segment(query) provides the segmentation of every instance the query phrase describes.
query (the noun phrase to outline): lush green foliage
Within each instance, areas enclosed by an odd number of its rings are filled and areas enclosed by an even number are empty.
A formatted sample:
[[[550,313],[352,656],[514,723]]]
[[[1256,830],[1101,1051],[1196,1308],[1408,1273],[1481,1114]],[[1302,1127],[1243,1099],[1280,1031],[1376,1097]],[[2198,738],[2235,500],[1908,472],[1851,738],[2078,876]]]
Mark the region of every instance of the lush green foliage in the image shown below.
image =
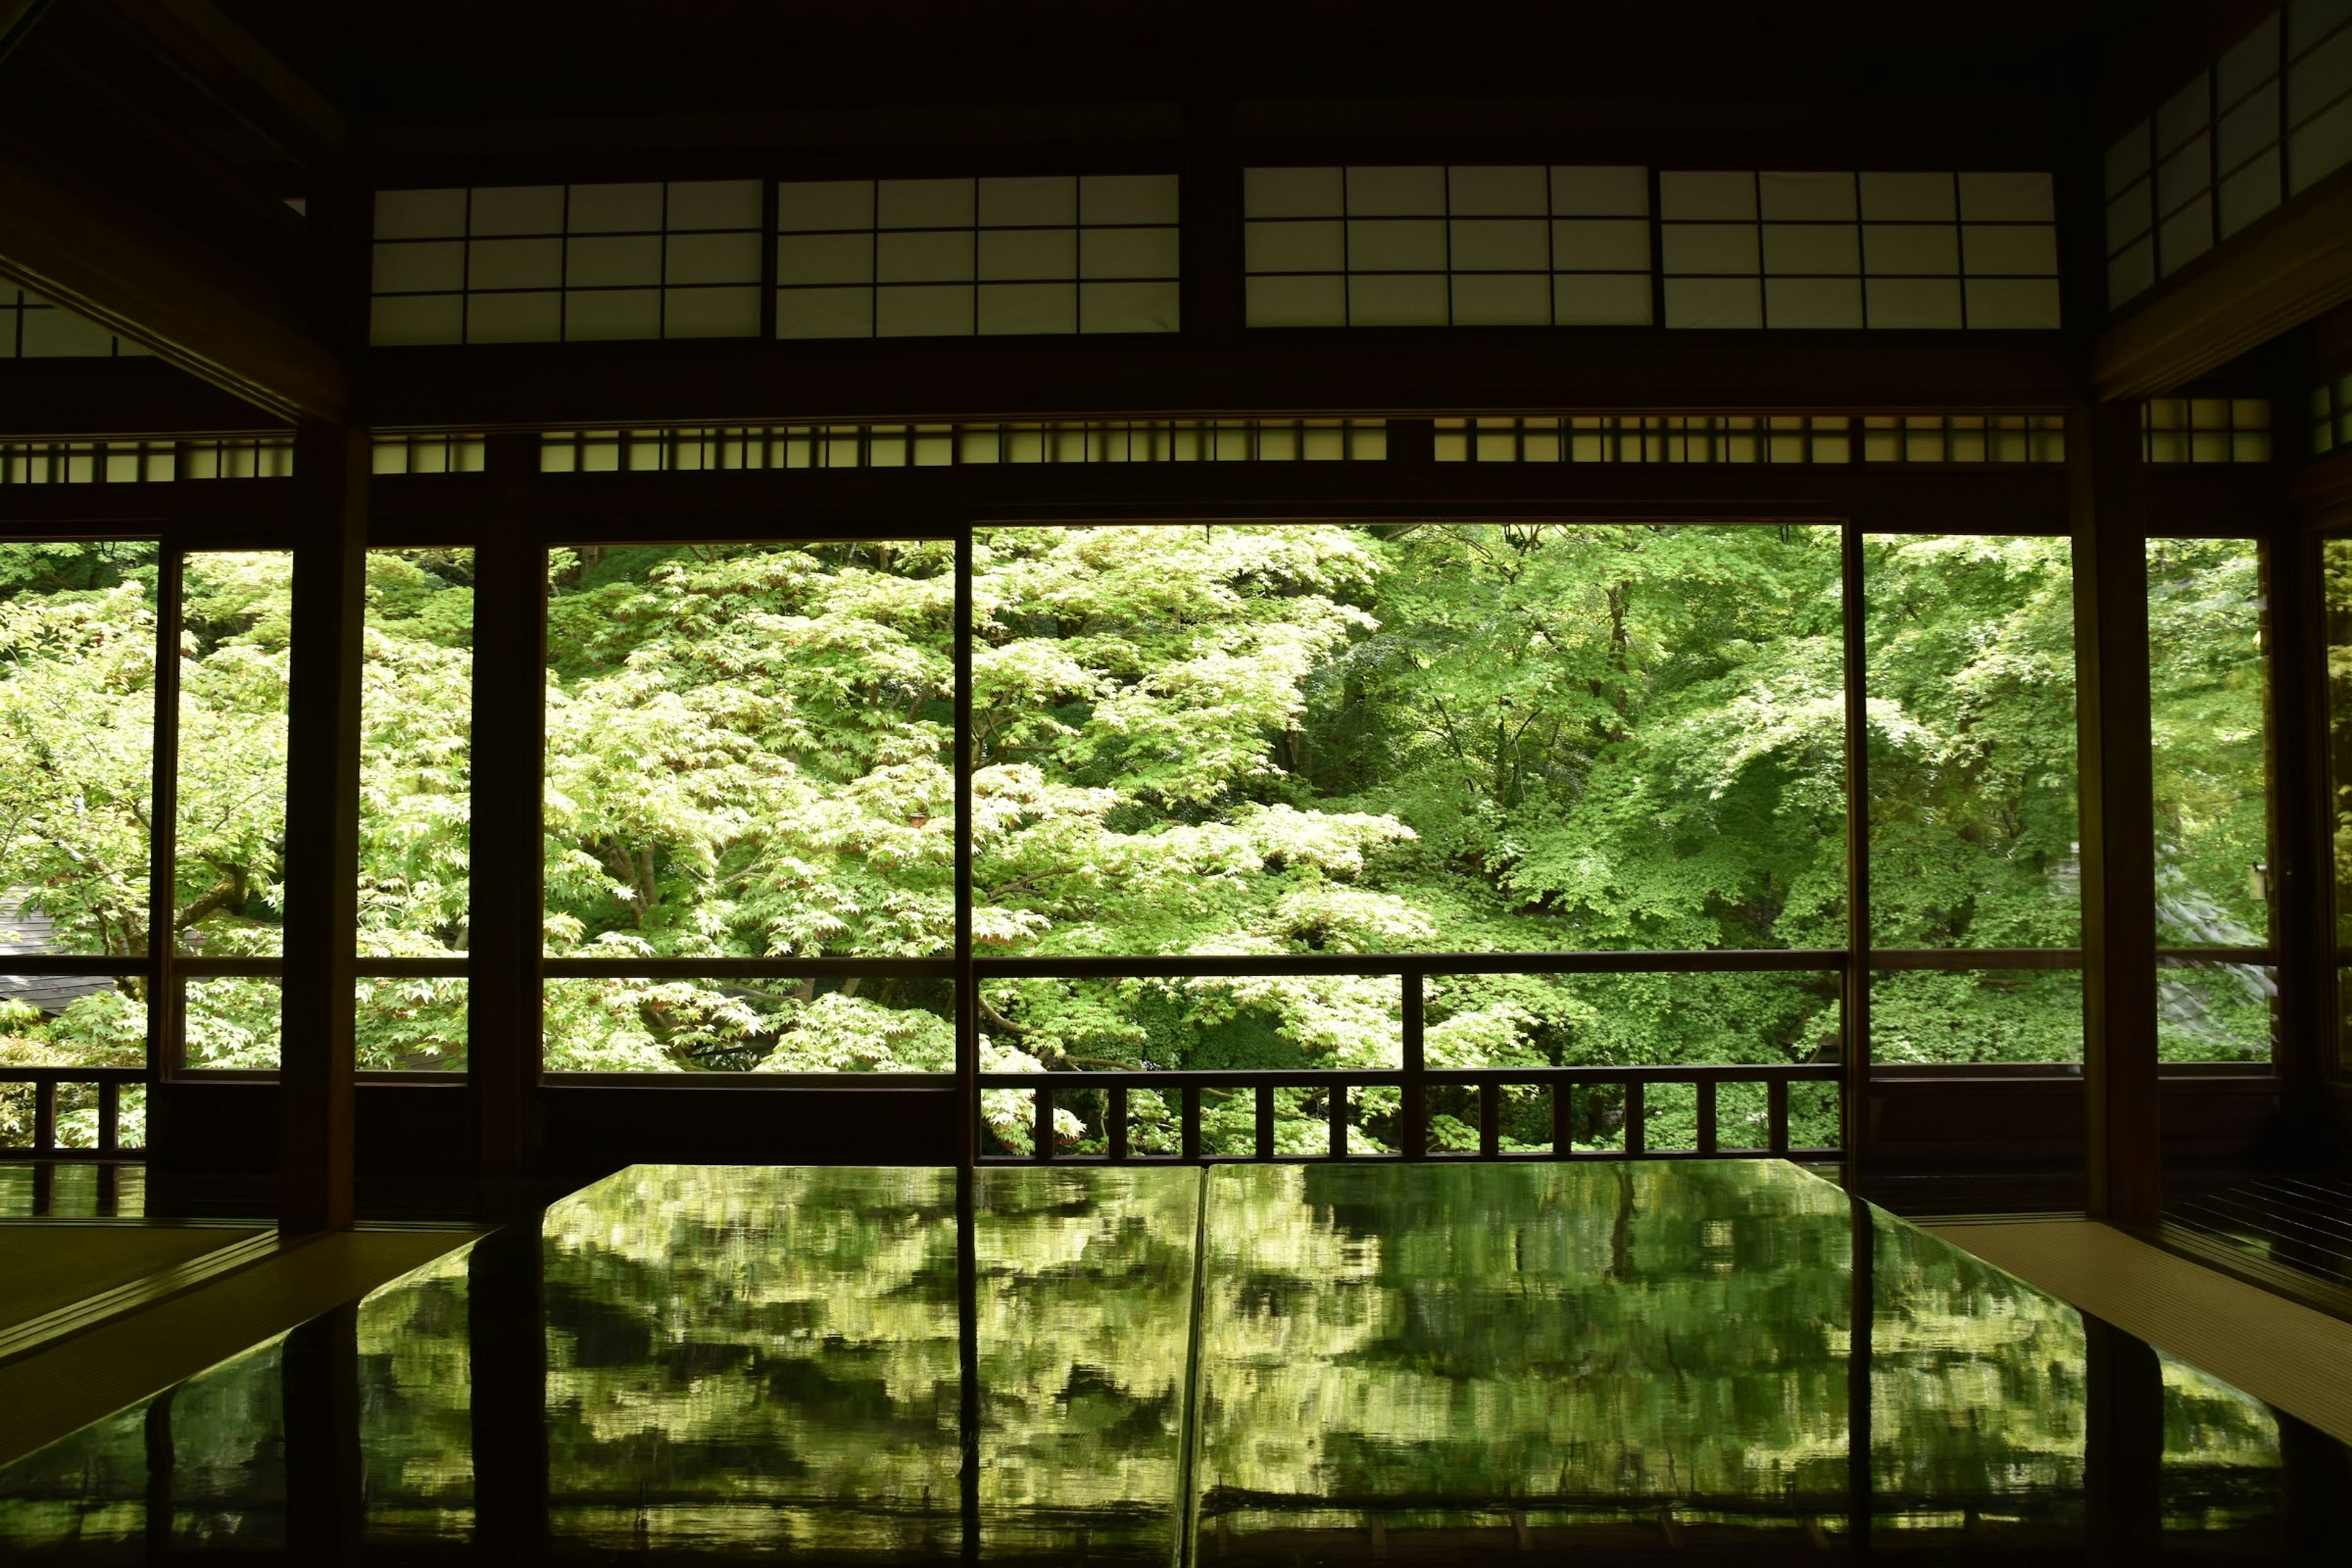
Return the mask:
[[[983,529],[974,548],[973,931],[982,952],[1065,955],[1838,948],[1846,941],[1843,668],[1837,539],[1832,528],[1507,523]],[[921,543],[562,550],[549,563],[546,949],[580,959],[944,956],[952,938],[951,552]],[[1882,948],[2069,947],[2077,938],[2072,608],[2066,546],[2041,539],[1878,537],[1864,546],[1874,943]],[[154,631],[152,549],[13,546],[0,561],[0,858],[74,950],[142,952]],[[454,957],[467,951],[471,562],[464,552],[377,552],[370,561],[361,942],[370,955]],[[283,554],[191,556],[183,625],[177,939],[189,952],[265,955],[278,951],[288,578]],[[2163,911],[2168,942],[2260,942],[2264,911],[2247,878],[2264,852],[2257,583],[2248,547],[2208,541],[2156,546],[2151,574]],[[555,1069],[940,1070],[953,1056],[945,983],[856,977],[794,984],[627,978],[551,982],[546,1059]],[[1393,980],[1293,976],[1164,983],[991,982],[980,1001],[990,1068],[1397,1066],[1401,1046]],[[1798,973],[1434,978],[1426,999],[1433,1065],[1833,1060],[1840,1006],[1829,964]],[[1873,1049],[1886,1061],[2052,1061],[2079,1054],[2080,989],[2063,971],[1885,973],[1873,992]],[[463,1062],[463,982],[370,980],[362,997],[362,1066],[418,1068]],[[2224,1058],[2266,1047],[2266,977],[2218,968],[2168,977],[2166,1054]],[[144,1002],[131,981],[47,1020],[20,1016],[5,1049],[36,1059],[138,1060]],[[274,982],[212,979],[191,988],[191,1060],[265,1067],[276,1057]],[[1613,1142],[1622,1103],[1596,1090],[1570,1116],[1580,1142]],[[1284,1091],[1284,1146],[1323,1137],[1320,1093]],[[1688,1097],[1658,1092],[1648,1108],[1654,1145],[1690,1136]],[[1353,1117],[1367,1147],[1394,1143],[1394,1096],[1368,1093]],[[1727,1096],[1726,1141],[1760,1142],[1760,1095]],[[1246,1138],[1246,1107],[1212,1099],[1211,1145]],[[1029,1138],[1024,1100],[1003,1096],[990,1119],[1008,1146]],[[1509,1107],[1513,1142],[1549,1138],[1548,1104]],[[1071,1095],[1061,1136],[1098,1137],[1098,1102]],[[1141,1099],[1135,1134],[1146,1146],[1173,1137],[1163,1108]],[[1828,1138],[1829,1102],[1801,1096],[1798,1138]],[[1439,1141],[1467,1140],[1466,1104],[1438,1104]]]

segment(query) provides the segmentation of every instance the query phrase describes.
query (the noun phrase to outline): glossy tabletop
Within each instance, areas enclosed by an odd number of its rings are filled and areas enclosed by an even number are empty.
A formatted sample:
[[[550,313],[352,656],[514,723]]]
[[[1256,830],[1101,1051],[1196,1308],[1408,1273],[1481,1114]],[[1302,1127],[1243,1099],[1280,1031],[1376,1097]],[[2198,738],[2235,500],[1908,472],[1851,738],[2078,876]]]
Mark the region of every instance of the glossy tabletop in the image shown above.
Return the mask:
[[[1746,1561],[1840,1561],[1866,1547],[1919,1561],[2131,1561],[2166,1548],[2212,1561],[2297,1563],[2345,1529],[2343,1447],[1789,1164],[1726,1161],[1021,1168],[631,1168],[549,1207],[536,1235],[510,1228],[0,1471],[0,1558],[40,1562],[803,1560],[1222,1563],[1682,1558],[1714,1548]]]

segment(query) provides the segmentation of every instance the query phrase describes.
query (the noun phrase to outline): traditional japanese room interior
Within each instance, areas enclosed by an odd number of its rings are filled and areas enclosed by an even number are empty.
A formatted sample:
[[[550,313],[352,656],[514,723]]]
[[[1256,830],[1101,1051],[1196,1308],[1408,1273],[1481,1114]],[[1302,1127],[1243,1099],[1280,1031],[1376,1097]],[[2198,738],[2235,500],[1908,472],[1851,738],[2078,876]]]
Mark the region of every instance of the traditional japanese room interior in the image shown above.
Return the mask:
[[[2352,0],[1408,5],[1023,0],[890,7],[596,0],[0,0],[0,1560],[11,1564],[1541,1562],[2342,1563],[2352,1519]]]

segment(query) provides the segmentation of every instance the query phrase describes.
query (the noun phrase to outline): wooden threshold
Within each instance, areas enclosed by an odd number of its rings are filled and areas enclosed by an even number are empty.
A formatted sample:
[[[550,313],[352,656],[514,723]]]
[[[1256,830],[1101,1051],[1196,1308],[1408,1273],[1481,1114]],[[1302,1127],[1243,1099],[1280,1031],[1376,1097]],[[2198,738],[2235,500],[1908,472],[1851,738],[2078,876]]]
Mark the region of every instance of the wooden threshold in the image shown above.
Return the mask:
[[[110,1319],[0,1365],[0,1406],[9,1416],[0,1426],[0,1465],[6,1464],[117,1410],[129,1406],[477,1239],[485,1232],[471,1227],[367,1227],[317,1236],[165,1300]]]
[[[2094,1221],[2039,1219],[2025,1222],[1927,1224],[1930,1233],[2346,1442],[2352,1443],[2352,1325]]]

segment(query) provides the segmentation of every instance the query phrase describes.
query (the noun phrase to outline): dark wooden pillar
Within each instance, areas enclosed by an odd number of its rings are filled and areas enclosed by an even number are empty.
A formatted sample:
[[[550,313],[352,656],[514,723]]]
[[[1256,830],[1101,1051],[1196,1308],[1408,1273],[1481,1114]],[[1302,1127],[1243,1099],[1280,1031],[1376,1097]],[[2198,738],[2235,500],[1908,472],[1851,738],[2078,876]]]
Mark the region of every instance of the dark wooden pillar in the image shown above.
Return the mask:
[[[541,1056],[541,910],[543,871],[541,783],[544,734],[544,553],[523,527],[499,524],[481,536],[476,557],[472,809],[473,874],[469,920],[468,1060],[486,1214],[502,1215],[518,1201],[536,1157],[536,1092]],[[537,462],[537,439],[525,436],[491,437],[487,464],[493,477],[523,486]]]
[[[2153,811],[2147,658],[2147,504],[2140,451],[2139,404],[2080,405],[2069,414],[2066,431],[2074,565],[2085,1039],[2084,1060],[2087,1206],[2093,1216],[2122,1225],[2151,1225],[2162,1205],[2157,1070]]]
[[[2283,514],[2262,540],[2267,731],[2270,737],[2270,941],[2277,960],[2278,996],[2274,1013],[2273,1063],[2280,1079],[2284,1141],[2301,1158],[2324,1158],[2327,1136],[2326,1101],[2329,1057],[2335,1039],[2331,875],[2334,859],[2326,794],[2324,626],[2315,541],[2306,539],[2291,515]],[[2276,409],[2296,406],[2273,400]]]
[[[969,523],[960,530],[955,542],[952,647],[955,844],[953,851],[954,921],[953,941],[958,1125],[955,1163],[963,1171],[975,1167],[982,1146],[978,998],[973,941],[972,774],[976,767],[971,681],[974,645],[972,589],[974,538]]]
[[[1841,1043],[1844,1058],[1841,1124],[1846,1184],[1850,1192],[1868,1191],[1872,1150],[1870,1011],[1872,930],[1870,867],[1871,799],[1868,771],[1867,637],[1864,537],[1861,526],[1849,518],[1841,530],[1842,618],[1846,827],[1847,954],[1842,983]]]
[[[282,1063],[279,1088],[279,1224],[296,1234],[349,1226],[352,1215],[354,995],[362,628],[370,445],[365,431],[312,423],[297,430],[296,468],[302,526],[293,553],[287,791]]]

